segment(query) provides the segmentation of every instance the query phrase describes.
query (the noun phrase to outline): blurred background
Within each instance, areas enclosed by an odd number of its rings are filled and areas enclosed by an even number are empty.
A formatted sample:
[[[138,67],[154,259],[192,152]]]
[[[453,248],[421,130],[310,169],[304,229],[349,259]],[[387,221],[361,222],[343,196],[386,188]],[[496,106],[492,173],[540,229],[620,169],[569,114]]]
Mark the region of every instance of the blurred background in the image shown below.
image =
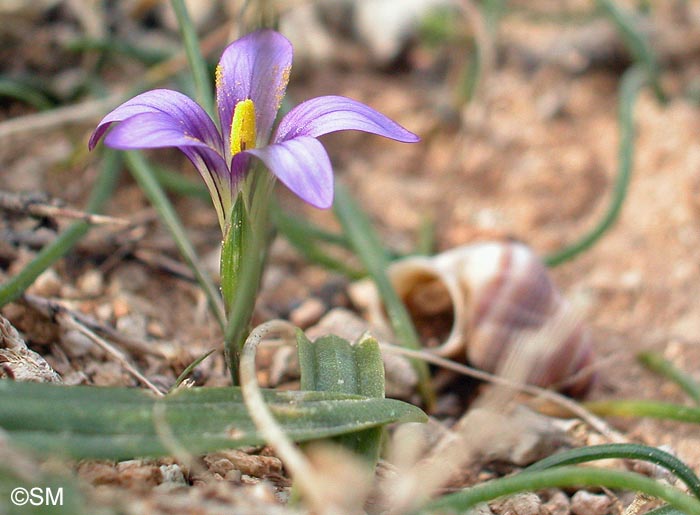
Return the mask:
[[[633,173],[618,221],[598,244],[552,272],[563,292],[582,307],[596,332],[601,380],[594,396],[671,396],[643,374],[634,359],[636,351],[653,347],[692,370],[700,366],[700,159],[700,3],[691,1],[451,0],[191,1],[187,3],[212,72],[224,45],[262,23],[274,25],[294,43],[295,57],[287,100],[291,105],[324,93],[346,95],[371,105],[422,137],[420,145],[404,145],[355,133],[324,136],[337,175],[372,217],[387,246],[397,253],[414,252],[422,229],[429,228],[426,250],[443,250],[475,241],[513,239],[525,242],[546,257],[589,232],[607,212],[623,170]],[[88,136],[105,113],[137,91],[165,86],[194,95],[177,25],[168,3],[155,0],[0,0],[0,189],[42,196],[82,210],[102,164],[100,152],[87,153]],[[136,183],[124,172],[105,207],[106,214],[136,222],[137,228],[97,227],[63,260],[45,271],[29,292],[59,298],[128,334],[170,341],[176,350],[166,362],[142,356],[147,374],[169,381],[202,350],[219,341],[203,302],[167,233]],[[310,324],[333,306],[353,307],[345,291],[349,279],[307,262],[283,237],[275,242],[259,305],[259,318],[290,317],[311,297],[321,302],[312,316],[296,319]],[[167,186],[195,245],[215,273],[219,226],[194,169],[175,151],[148,152],[167,177],[174,172],[188,181]],[[130,384],[132,378],[82,353],[79,342],[60,352],[54,344],[57,329],[16,303],[1,309],[65,378],[97,384]],[[48,223],[4,214],[0,220],[0,281],[13,277],[69,223]],[[664,432],[641,421],[639,429],[656,445],[671,440],[698,466],[700,459],[697,436]],[[279,187],[281,206],[330,230],[338,230],[333,214],[305,207]],[[195,380],[201,384],[223,384],[227,380],[220,357],[203,366]],[[638,95],[623,96],[623,77],[633,67],[643,71],[647,84]]]

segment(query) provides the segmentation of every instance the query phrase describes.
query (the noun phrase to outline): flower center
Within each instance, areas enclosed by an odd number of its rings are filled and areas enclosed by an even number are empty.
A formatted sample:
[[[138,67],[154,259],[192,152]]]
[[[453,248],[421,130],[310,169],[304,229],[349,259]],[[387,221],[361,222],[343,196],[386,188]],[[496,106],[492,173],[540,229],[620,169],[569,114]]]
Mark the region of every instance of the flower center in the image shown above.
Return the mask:
[[[239,102],[235,106],[231,124],[230,139],[230,148],[232,156],[247,149],[254,148],[256,143],[256,131],[255,108],[254,103],[250,98]]]

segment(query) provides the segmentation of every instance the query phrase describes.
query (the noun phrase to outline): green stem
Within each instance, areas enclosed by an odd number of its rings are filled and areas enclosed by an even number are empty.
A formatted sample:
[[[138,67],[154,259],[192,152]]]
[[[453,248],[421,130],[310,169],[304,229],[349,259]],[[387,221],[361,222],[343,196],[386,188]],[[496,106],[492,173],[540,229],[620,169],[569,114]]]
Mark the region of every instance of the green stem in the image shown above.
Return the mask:
[[[597,415],[606,416],[633,417],[647,417],[680,421],[690,423],[700,423],[700,408],[656,401],[640,400],[612,400],[608,401],[591,401],[584,404],[586,408]]]
[[[555,253],[545,257],[546,265],[553,267],[572,259],[592,246],[613,226],[619,215],[627,193],[633,165],[635,136],[633,114],[633,109],[638,93],[648,80],[646,71],[638,67],[634,67],[624,73],[620,88],[620,104],[618,117],[620,126],[620,139],[618,172],[613,193],[613,197],[609,208],[600,222],[587,234],[573,244]]]
[[[503,496],[525,491],[530,491],[547,488],[561,487],[604,486],[610,488],[638,491],[664,500],[687,515],[700,515],[700,501],[676,489],[635,473],[623,471],[596,469],[589,467],[559,467],[554,469],[532,472],[525,472],[509,477],[498,479],[469,488],[457,493],[445,496],[425,506],[419,513],[435,513],[464,512],[480,503],[487,502]]]
[[[272,237],[269,221],[270,205],[274,183],[273,175],[261,166],[250,172],[247,180],[251,181],[243,187],[248,199],[247,207],[250,223],[250,233],[246,244],[240,250],[241,254],[238,258],[239,266],[235,280],[235,292],[227,302],[227,320],[224,333],[224,349],[233,384],[238,384],[238,370],[240,353],[249,331],[249,326],[254,310],[255,302],[266,260],[268,247]],[[227,279],[222,276],[222,282]],[[222,274],[228,273],[225,269]]]
[[[598,460],[614,458],[633,459],[648,461],[664,468],[674,474],[686,484],[693,495],[700,500],[700,480],[690,467],[674,456],[657,448],[636,444],[622,444],[610,444],[598,445],[574,449],[552,455],[528,467],[526,471],[542,470],[554,467],[576,464]]]
[[[74,246],[89,230],[91,226],[87,222],[79,221],[72,224],[53,241],[44,247],[29,264],[0,287],[0,307],[19,298],[24,292],[36,279],[42,273],[50,266],[69,252]],[[111,196],[114,190],[120,169],[121,159],[115,151],[108,151],[105,155],[104,163],[92,191],[86,210],[93,213],[100,211],[102,207]]]
[[[187,12],[184,0],[171,0],[171,5],[175,13],[180,30],[193,77],[197,99],[202,106],[212,116],[215,110],[215,104],[211,86],[210,78],[206,63],[202,55],[195,28]]]
[[[360,209],[345,188],[337,183],[335,192],[334,211],[339,221],[354,250],[373,279],[386,307],[391,324],[400,343],[407,348],[419,350],[422,346],[409,314],[393,287],[386,273],[388,265],[388,257],[378,237],[365,213]],[[413,360],[413,365],[419,377],[419,389],[422,396],[427,405],[431,406],[434,401],[434,393],[431,386],[429,371],[425,362],[418,360]]]
[[[638,354],[638,360],[649,369],[673,381],[677,384],[694,400],[696,404],[700,404],[700,385],[689,376],[656,353],[646,352]]]
[[[158,182],[150,165],[143,155],[137,152],[131,151],[126,153],[126,160],[132,175],[157,211],[162,221],[170,232],[180,252],[194,274],[205,294],[211,310],[221,327],[225,327],[224,313],[219,294],[216,287],[209,276],[203,268],[190,241],[187,236],[186,232],[171,203]]]

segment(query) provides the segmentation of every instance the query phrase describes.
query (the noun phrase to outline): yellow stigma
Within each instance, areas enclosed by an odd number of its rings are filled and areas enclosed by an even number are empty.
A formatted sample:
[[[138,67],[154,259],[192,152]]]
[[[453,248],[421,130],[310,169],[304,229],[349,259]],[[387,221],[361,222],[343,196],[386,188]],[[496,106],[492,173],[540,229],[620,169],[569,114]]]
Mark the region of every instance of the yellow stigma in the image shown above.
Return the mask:
[[[244,150],[254,148],[256,143],[256,132],[255,109],[254,103],[250,98],[237,103],[235,106],[231,124],[230,139],[230,148],[232,156]]]

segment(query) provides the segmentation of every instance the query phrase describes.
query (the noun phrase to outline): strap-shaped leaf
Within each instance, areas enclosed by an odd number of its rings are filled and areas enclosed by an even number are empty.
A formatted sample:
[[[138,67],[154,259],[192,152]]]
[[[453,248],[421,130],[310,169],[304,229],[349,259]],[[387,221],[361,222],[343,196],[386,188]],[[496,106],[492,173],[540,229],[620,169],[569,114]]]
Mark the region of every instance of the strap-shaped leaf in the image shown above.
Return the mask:
[[[181,391],[158,400],[143,390],[123,388],[105,388],[82,386],[68,386],[0,381],[0,427],[7,431],[15,442],[41,452],[53,452],[77,458],[123,459],[145,456],[160,456],[170,454],[175,443],[196,454],[222,449],[264,443],[245,409],[239,388],[198,388]],[[292,440],[299,441],[324,438],[375,427],[397,421],[425,421],[425,414],[416,407],[396,400],[380,399],[326,392],[287,392],[265,391],[264,395],[277,419]]]
[[[346,340],[334,335],[323,336],[312,343],[300,329],[297,333],[297,341],[301,378],[301,388],[305,390],[332,392],[344,394],[354,394],[379,399],[384,399],[385,386],[384,368],[378,343],[373,337],[366,335],[353,345]],[[376,427],[339,436],[333,439],[338,443],[355,451],[373,465],[378,460],[381,443],[383,427]]]

